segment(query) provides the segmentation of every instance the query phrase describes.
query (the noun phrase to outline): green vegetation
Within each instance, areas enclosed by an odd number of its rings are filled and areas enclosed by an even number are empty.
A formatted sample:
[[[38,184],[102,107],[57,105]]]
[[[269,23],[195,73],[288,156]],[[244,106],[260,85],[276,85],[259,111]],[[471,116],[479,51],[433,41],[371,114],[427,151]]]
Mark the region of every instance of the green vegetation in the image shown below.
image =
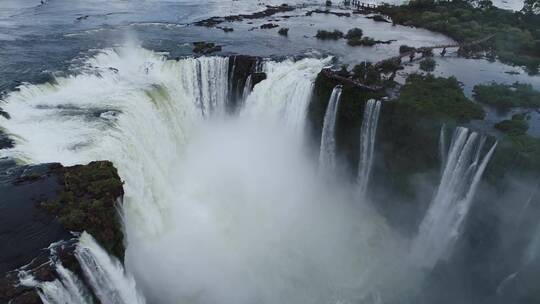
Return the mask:
[[[496,34],[493,38],[479,45],[479,48],[463,48],[461,54],[470,54],[480,49],[488,51],[491,56],[496,56],[503,62],[526,67],[531,74],[537,74],[540,62],[540,16],[532,14],[502,10],[490,5],[476,8],[466,1],[439,2],[435,4],[433,0],[424,0],[420,1],[413,1],[408,5],[396,7],[386,6],[380,8],[380,12],[390,16],[394,23],[425,28],[445,34],[459,42],[469,42],[481,39]]]
[[[434,71],[437,64],[435,60],[431,58],[425,58],[427,59],[423,59],[420,63],[420,69],[427,72],[432,72]]]
[[[363,33],[362,29],[358,28],[354,28],[350,30],[349,30],[345,36],[345,38],[351,40],[353,39],[358,40],[362,38],[363,34]]]
[[[411,106],[414,110],[423,115],[429,116],[430,118],[451,119],[461,122],[466,122],[475,119],[483,119],[485,114],[481,107],[470,100],[464,95],[460,84],[455,77],[446,78],[436,77],[432,75],[426,75],[412,74],[407,78],[406,83],[401,89],[401,92],[397,102],[406,104]]]
[[[536,138],[526,134],[514,128],[510,128],[506,135],[501,139],[494,155],[486,172],[486,179],[493,184],[502,184],[506,175],[519,176],[536,179],[540,178],[540,138]]]
[[[526,133],[529,127],[524,114],[517,114],[512,116],[512,119],[502,121],[496,124],[495,123],[495,128],[509,135],[515,136],[527,134]]]
[[[288,36],[289,28],[280,28],[278,32],[278,34],[284,36]]]
[[[58,216],[60,222],[67,230],[80,232],[86,231],[94,236],[105,249],[122,259],[124,250],[123,243],[123,234],[121,230],[121,225],[117,213],[116,205],[117,199],[123,196],[123,184],[119,177],[115,168],[110,162],[93,162],[84,166],[60,167],[60,181],[63,186],[57,200],[42,202],[41,207]]]
[[[375,85],[381,83],[381,77],[380,73],[371,62],[363,62],[365,63],[358,64],[353,67],[352,71],[353,78],[357,79],[364,84],[369,85]]]
[[[416,50],[416,48],[405,45],[401,45],[399,49],[399,53],[401,54],[411,52]]]
[[[316,38],[323,40],[337,40],[344,37],[344,33],[338,30],[330,31],[322,30],[318,30],[317,35],[316,33]]]
[[[513,107],[536,108],[536,109],[540,108],[540,92],[533,89],[532,85],[528,84],[523,84],[517,82],[511,85],[493,83],[482,85],[478,85],[474,87],[473,91],[475,99],[479,102],[493,106],[502,111],[508,111]]]
[[[374,38],[368,37],[364,37],[361,39],[356,39],[348,40],[348,44],[351,46],[372,46],[376,44],[378,42],[373,39]]]

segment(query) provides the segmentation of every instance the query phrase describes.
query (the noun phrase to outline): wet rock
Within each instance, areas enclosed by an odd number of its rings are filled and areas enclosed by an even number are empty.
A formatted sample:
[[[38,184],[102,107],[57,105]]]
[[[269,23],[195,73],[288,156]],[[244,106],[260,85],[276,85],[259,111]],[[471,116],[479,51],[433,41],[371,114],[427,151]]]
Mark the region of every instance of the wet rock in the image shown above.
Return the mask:
[[[349,17],[352,15],[349,13],[342,12],[338,12],[327,10],[323,10],[317,9],[315,10],[309,11],[304,15],[308,16],[312,16],[314,13],[319,14],[329,14],[334,15],[340,17]]]
[[[222,30],[227,33],[229,32],[233,32],[235,30],[231,27],[217,27],[217,28]]]
[[[279,27],[279,25],[272,23],[267,23],[260,26],[261,29],[270,29],[274,28]]]
[[[222,46],[217,45],[213,43],[203,42],[194,42],[194,47],[193,52],[199,54],[210,54],[214,52],[218,52],[222,50]]]
[[[250,73],[254,71],[258,60],[257,57],[241,55],[237,55],[235,56],[231,56],[229,60],[229,86],[228,111],[232,113],[236,111],[241,100],[246,81]]]
[[[35,290],[29,290],[27,291],[26,291],[20,295],[19,295],[9,302],[11,304],[41,304],[43,303]]]
[[[16,303],[27,304],[42,303],[34,289],[19,284],[16,270],[23,267],[39,282],[52,281],[58,278],[54,265],[55,261],[60,261],[64,266],[77,274],[81,273],[79,265],[74,255],[76,240],[70,232],[89,231],[107,251],[122,259],[124,251],[121,224],[117,214],[117,205],[123,194],[123,185],[112,163],[105,161],[98,161],[71,167],[64,167],[59,164],[46,164],[30,166],[18,166],[12,161],[2,160],[0,164],[0,190],[2,197],[0,204],[0,242],[11,246],[4,246],[0,252],[0,303]],[[53,250],[47,248],[54,243]]]
[[[264,18],[280,13],[287,12],[295,10],[295,6],[290,6],[287,4],[283,4],[279,6],[267,6],[265,10],[253,13],[254,14],[248,14],[232,15],[224,17],[215,16],[204,20],[199,21],[194,23],[194,25],[198,26],[213,27],[224,22],[229,22],[242,21],[246,19],[250,20],[255,19],[260,19]]]
[[[380,15],[372,15],[374,16],[369,16],[365,18],[372,19],[373,21],[380,22],[391,23],[391,21],[387,20],[384,16]]]

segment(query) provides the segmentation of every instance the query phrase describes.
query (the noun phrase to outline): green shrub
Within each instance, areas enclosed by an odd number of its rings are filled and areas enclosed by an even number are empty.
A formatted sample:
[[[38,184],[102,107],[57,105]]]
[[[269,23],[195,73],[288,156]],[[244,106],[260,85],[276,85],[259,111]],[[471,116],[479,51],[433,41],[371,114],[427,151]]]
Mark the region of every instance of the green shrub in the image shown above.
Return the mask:
[[[502,111],[508,111],[512,108],[516,107],[533,108],[540,109],[540,92],[533,89],[532,85],[528,84],[523,84],[517,82],[511,85],[493,83],[482,85],[478,85],[473,88],[473,93],[476,100],[482,103],[493,106]]]
[[[354,39],[358,39],[358,40],[362,38],[363,34],[363,33],[362,29],[358,28],[354,28],[350,30],[349,30],[345,36],[345,38],[350,40]]]
[[[416,48],[405,45],[401,45],[399,49],[399,53],[401,54],[406,53],[413,51],[415,51],[415,49]]]
[[[355,78],[361,82],[368,85],[379,84],[381,80],[381,77],[379,72],[372,63],[368,62],[358,64],[353,67],[352,72]]]
[[[514,115],[511,120],[505,120],[495,124],[495,128],[499,130],[504,133],[514,136],[522,135],[526,134],[527,131],[529,127],[527,121],[524,119],[523,115]]]
[[[420,63],[420,69],[427,72],[432,72],[434,71],[437,64],[435,60],[431,58],[425,58],[427,59],[423,59]]]
[[[430,74],[426,75],[412,74],[407,79],[405,84],[401,89],[400,95],[398,99],[398,103],[404,103],[412,107],[419,114],[435,119],[452,119],[461,122],[467,122],[473,119],[483,119],[485,114],[480,105],[474,103],[464,95],[461,85],[455,77],[446,78],[436,77]]]
[[[338,30],[330,31],[322,30],[318,30],[317,35],[316,33],[316,38],[323,40],[336,40],[344,37],[344,33]]]

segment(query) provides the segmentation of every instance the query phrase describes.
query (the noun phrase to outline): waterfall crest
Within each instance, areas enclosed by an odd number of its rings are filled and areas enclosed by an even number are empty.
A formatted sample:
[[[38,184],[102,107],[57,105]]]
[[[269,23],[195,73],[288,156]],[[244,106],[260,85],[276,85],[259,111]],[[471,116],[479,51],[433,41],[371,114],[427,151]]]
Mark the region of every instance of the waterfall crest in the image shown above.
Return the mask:
[[[333,90],[330,97],[324,118],[321,140],[319,159],[319,168],[325,172],[333,172],[336,168],[336,149],[335,134],[336,120],[342,91],[342,87],[338,85]]]
[[[245,105],[241,112],[243,118],[255,118],[262,117],[271,118],[285,124],[290,133],[294,133],[300,141],[304,140],[307,115],[307,111],[312,94],[314,81],[316,76],[328,61],[328,59],[322,60],[308,58],[303,60],[294,62],[289,59],[283,62],[261,61],[261,67],[257,67],[257,70],[264,71],[267,75],[267,79],[257,84],[246,98]]]
[[[445,162],[445,166],[437,192],[423,220],[420,225],[418,233],[413,241],[411,249],[411,257],[417,265],[428,268],[434,267],[438,260],[448,258],[452,251],[454,243],[460,235],[463,223],[468,213],[482,175],[496,147],[496,142],[480,161],[482,149],[486,139],[464,127],[458,127],[455,132]]]
[[[360,140],[360,151],[357,181],[359,194],[363,197],[365,197],[370,178],[374,155],[375,142],[378,123],[381,106],[381,102],[371,99],[366,103],[364,113],[361,129]]]
[[[93,304],[94,302],[90,294],[84,285],[74,273],[64,267],[59,262],[55,262],[55,270],[58,275],[58,279],[50,282],[37,282],[34,278],[23,271],[19,274],[20,278],[21,284],[25,286],[37,288],[38,294],[44,304],[63,304],[70,303]]]
[[[361,294],[368,293],[385,278],[378,269],[387,264],[397,239],[381,217],[368,207],[351,204],[355,190],[345,185],[328,185],[317,176],[317,167],[301,148],[304,128],[314,80],[330,59],[308,59],[263,63],[267,78],[255,86],[234,119],[217,119],[208,113],[219,113],[226,103],[228,67],[219,57],[188,58],[174,61],[140,47],[104,51],[87,61],[88,68],[68,77],[58,77],[53,84],[26,85],[6,96],[2,108],[11,115],[11,119],[0,118],[3,129],[18,139],[15,148],[0,151],[0,155],[41,163],[61,161],[65,166],[106,159],[112,161],[124,183],[125,193],[121,211],[126,233],[125,271],[113,260],[97,248],[89,236],[82,236],[77,254],[85,275],[99,299],[104,303],[175,303],[196,300],[200,303],[310,303],[351,302]]]

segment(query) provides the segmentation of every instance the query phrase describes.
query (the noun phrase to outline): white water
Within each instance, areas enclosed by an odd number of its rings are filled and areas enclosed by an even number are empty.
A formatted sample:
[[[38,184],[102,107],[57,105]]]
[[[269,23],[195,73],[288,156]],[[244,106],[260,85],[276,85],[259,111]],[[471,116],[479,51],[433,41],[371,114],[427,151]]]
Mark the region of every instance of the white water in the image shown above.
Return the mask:
[[[466,128],[458,127],[453,136],[447,158],[444,162],[446,165],[436,194],[421,224],[417,235],[413,241],[411,251],[411,256],[415,264],[430,269],[441,259],[446,259],[451,253],[455,242],[460,235],[462,226],[468,212],[482,175],[497,145],[496,142],[485,155],[481,161],[480,158],[485,139],[480,137],[478,133],[470,131]]]
[[[342,86],[336,86],[332,92],[329,100],[324,118],[321,140],[319,159],[319,168],[324,172],[333,172],[336,168],[336,144],[335,133],[336,121],[342,89]]]
[[[242,95],[242,102],[244,103],[251,92],[252,88],[252,76],[250,73],[247,78],[245,84]]]
[[[261,116],[274,120],[280,124],[285,124],[286,128],[300,139],[304,138],[307,115],[307,110],[312,94],[313,83],[316,76],[320,71],[329,61],[329,59],[305,59],[297,62],[287,61],[278,63],[274,62],[263,62],[262,70],[267,74],[267,79],[257,84],[253,89],[252,93],[247,97],[245,107],[242,111],[241,115],[243,119],[256,119]]]
[[[68,303],[87,304],[92,304],[93,302],[92,298],[88,291],[76,275],[69,270],[63,267],[60,263],[55,263],[55,269],[59,278],[50,282],[37,282],[31,275],[24,273],[20,273],[20,280],[22,285],[37,288],[39,296],[44,304],[64,304]]]
[[[360,141],[360,151],[357,182],[358,184],[358,191],[361,197],[365,197],[367,190],[373,164],[374,152],[376,135],[381,105],[381,101],[369,100],[366,104],[361,128]]]
[[[75,255],[85,275],[96,295],[103,304],[142,304],[146,303],[145,299],[140,295],[136,288],[136,283],[131,275],[125,273],[123,265],[115,258],[108,255],[97,243],[92,236],[85,232],[80,237],[79,242],[75,251]]]
[[[0,152],[30,162],[61,162],[68,165],[99,159],[111,159],[125,182],[123,212],[127,243],[125,262],[127,273],[85,237],[78,250],[78,257],[86,267],[93,286],[102,301],[116,303],[136,303],[142,301],[138,291],[151,303],[321,303],[350,302],[380,292],[387,297],[394,291],[387,282],[399,243],[381,218],[367,206],[354,205],[354,189],[347,185],[330,185],[316,176],[317,167],[304,152],[301,139],[314,77],[328,61],[316,59],[266,64],[267,79],[255,86],[239,116],[222,120],[221,115],[207,116],[209,108],[218,115],[224,107],[228,89],[225,59],[214,57],[168,61],[158,54],[136,47],[115,50],[108,50],[88,60],[88,67],[77,75],[56,80],[58,84],[27,85],[7,96],[3,108],[13,117],[9,121],[1,118],[1,125],[17,139],[17,148]]]

